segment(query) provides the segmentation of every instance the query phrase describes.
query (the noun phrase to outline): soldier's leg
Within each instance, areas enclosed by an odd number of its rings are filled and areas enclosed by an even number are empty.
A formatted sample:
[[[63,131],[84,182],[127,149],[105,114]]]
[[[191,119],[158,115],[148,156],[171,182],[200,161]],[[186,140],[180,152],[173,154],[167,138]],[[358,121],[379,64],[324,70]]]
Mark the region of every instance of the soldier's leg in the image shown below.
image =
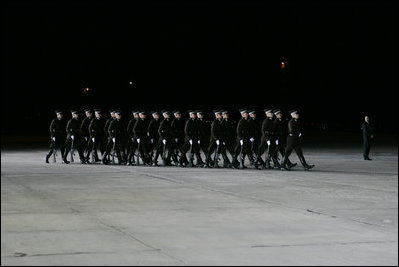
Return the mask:
[[[50,149],[45,158],[45,162],[48,163],[49,163],[49,159],[53,153],[55,149],[55,142],[52,140],[50,144]]]
[[[234,167],[238,167],[239,163],[237,158],[240,156],[241,156],[241,145],[239,140],[237,140],[236,145],[234,149],[234,153],[232,163]]]
[[[296,148],[294,148],[297,154],[299,159],[305,170],[308,170],[314,167],[314,165],[309,165],[306,161],[304,157],[302,149],[300,143],[299,143],[294,147]]]
[[[205,163],[203,161],[201,155],[201,148],[204,153],[206,158],[208,155],[208,151],[206,142],[204,140],[200,140],[200,144],[197,145],[198,149],[196,150],[197,166],[204,166]]]
[[[278,168],[279,169],[281,168],[280,164],[277,159],[277,148],[275,142],[275,140],[271,140],[270,149],[270,153],[273,163],[274,168]]]
[[[226,146],[222,145],[220,149],[220,152],[222,155],[224,163],[223,161],[223,167],[226,168],[231,168],[232,166],[232,164],[231,164],[229,159],[227,155],[227,151]]]
[[[260,166],[264,167],[265,162],[263,161],[262,156],[266,149],[267,143],[266,144],[266,140],[263,136],[257,150],[257,159],[255,163],[255,167],[258,168]]]
[[[160,140],[157,145],[155,149],[156,150],[155,155],[152,166],[159,166],[158,163],[158,158],[161,153],[163,149],[163,145],[162,140]]]
[[[286,143],[280,141],[277,147],[277,148],[281,155],[281,162],[282,164],[285,154]],[[288,157],[287,159],[287,165],[290,169],[291,168],[297,165],[297,163],[292,163]],[[281,167],[281,164],[280,165]]]
[[[292,152],[295,146],[295,142],[288,139],[287,144],[285,151],[285,154],[281,164],[281,170],[290,170],[287,167],[287,165],[288,159]]]
[[[111,138],[107,138],[107,140],[104,153],[102,156],[102,164],[106,164],[110,162],[109,155],[110,157],[111,148],[112,150],[113,143]]]
[[[84,147],[86,142],[85,141],[83,137],[79,138],[75,136],[75,140],[77,145],[75,149],[77,149],[81,164],[86,164],[86,160],[84,154]]]
[[[71,136],[68,135],[65,142],[65,151],[63,155],[63,162],[67,164],[70,162],[67,159],[68,153],[69,153],[71,149],[72,141]]]
[[[208,148],[207,147],[207,152],[208,152],[207,156],[205,160],[205,164],[204,167],[211,167],[209,166],[212,153],[214,152],[216,147],[216,143],[215,142],[211,142]]]

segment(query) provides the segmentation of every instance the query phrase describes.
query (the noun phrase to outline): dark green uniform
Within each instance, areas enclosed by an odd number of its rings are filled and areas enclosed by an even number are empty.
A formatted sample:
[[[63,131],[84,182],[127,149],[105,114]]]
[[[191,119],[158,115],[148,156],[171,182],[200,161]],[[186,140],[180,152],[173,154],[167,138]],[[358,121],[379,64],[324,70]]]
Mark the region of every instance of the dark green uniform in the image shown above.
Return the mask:
[[[57,147],[59,147],[61,151],[61,155],[62,159],[65,151],[65,141],[66,135],[65,131],[66,127],[66,120],[63,118],[60,119],[56,118],[51,121],[50,128],[50,133],[51,139],[50,150],[46,156],[46,163],[49,163],[48,160],[51,156],[56,151]]]
[[[261,140],[261,121],[256,118],[258,117],[252,118],[252,116],[249,120],[250,128],[250,149],[249,158],[252,166],[253,164],[254,166],[255,160],[254,156],[257,156],[258,152],[258,148],[260,144]]]
[[[134,132],[133,130],[138,118],[134,117],[129,121],[127,128],[128,141],[127,142],[127,156],[128,154],[127,164],[130,165],[134,163],[135,163],[134,154],[135,151],[137,147],[137,143],[135,143],[134,138]]]
[[[106,151],[110,151],[113,146],[113,143],[111,138],[110,137],[109,132],[109,128],[112,121],[115,120],[115,117],[112,117],[111,115],[111,117],[107,119],[104,128],[105,136],[105,149],[104,153],[102,157],[102,162],[104,163],[108,163],[110,159],[109,158],[110,154],[108,153],[106,156],[105,153]],[[108,159],[107,157],[108,155]]]
[[[200,149],[201,150],[202,150],[206,158],[207,156],[208,158],[208,149],[210,137],[210,128],[209,126],[204,119],[197,118],[196,123],[197,123],[197,127],[199,134],[199,150],[197,156],[197,161],[198,161],[197,165],[201,166],[205,165],[201,157]]]

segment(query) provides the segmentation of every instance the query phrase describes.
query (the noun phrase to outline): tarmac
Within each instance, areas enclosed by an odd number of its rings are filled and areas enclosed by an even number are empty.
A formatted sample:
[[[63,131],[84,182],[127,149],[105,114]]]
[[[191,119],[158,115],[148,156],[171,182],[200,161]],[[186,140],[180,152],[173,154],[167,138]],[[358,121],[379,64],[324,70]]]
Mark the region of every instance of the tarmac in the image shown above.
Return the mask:
[[[62,164],[59,157],[56,163],[45,164],[44,159],[46,149],[1,149],[1,265],[184,265],[398,265],[398,157],[397,146],[391,147],[372,148],[372,161],[363,161],[361,151],[357,148],[303,148],[307,162],[317,166],[306,172],[300,165],[289,171],[244,169],[246,170],[139,166]],[[292,161],[300,163],[294,153],[291,157]]]

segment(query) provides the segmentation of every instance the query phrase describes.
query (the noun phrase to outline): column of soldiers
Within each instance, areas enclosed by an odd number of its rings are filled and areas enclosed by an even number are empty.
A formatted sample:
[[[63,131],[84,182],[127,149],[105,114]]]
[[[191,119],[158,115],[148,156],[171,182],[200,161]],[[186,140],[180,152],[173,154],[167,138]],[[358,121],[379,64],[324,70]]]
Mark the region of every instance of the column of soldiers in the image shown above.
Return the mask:
[[[84,110],[86,117],[80,123],[78,110],[71,110],[72,117],[66,124],[62,111],[56,110],[56,118],[52,120],[50,127],[51,141],[50,150],[45,159],[47,164],[52,154],[55,162],[58,148],[65,164],[73,163],[77,153],[81,164],[92,164],[98,162],[102,164],[115,164],[159,166],[160,163],[165,166],[220,168],[219,161],[223,160],[223,168],[246,169],[245,162],[247,156],[250,164],[257,169],[273,169],[289,170],[298,164],[289,160],[290,155],[294,149],[305,171],[311,169],[315,165],[309,165],[305,160],[301,146],[301,134],[298,121],[300,113],[296,110],[290,110],[291,119],[288,123],[287,132],[282,118],[283,114],[281,110],[268,108],[264,110],[266,117],[263,121],[259,120],[255,110],[239,109],[241,117],[237,124],[230,120],[228,110],[214,110],[215,118],[210,127],[204,119],[204,112],[200,110],[188,110],[189,118],[184,120],[180,111],[176,110],[172,112],[165,110],[161,112],[155,111],[151,112],[152,120],[147,119],[147,114],[144,110],[132,111],[133,116],[126,127],[120,110],[111,110],[109,119],[105,120],[100,109],[94,109],[94,115],[91,109]],[[205,157],[203,161],[201,150]],[[100,150],[101,158],[97,154]]]

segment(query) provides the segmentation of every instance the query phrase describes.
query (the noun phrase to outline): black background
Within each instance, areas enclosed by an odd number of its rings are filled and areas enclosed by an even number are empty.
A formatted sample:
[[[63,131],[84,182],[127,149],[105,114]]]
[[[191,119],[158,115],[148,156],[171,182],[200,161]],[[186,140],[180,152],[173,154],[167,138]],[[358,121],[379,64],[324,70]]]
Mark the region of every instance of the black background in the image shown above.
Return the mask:
[[[58,107],[67,111],[72,108],[121,108],[129,118],[131,109],[142,108],[147,110],[204,108],[207,112],[217,108],[228,108],[236,116],[240,107],[255,108],[260,112],[267,107],[282,108],[285,112],[295,107],[301,111],[303,121],[316,127],[324,124],[342,131],[358,130],[365,114],[369,114],[381,132],[397,133],[397,94],[396,90],[397,64],[397,2],[297,2],[136,2],[2,2],[2,133],[27,132],[47,132],[50,120]],[[283,59],[288,61],[287,68],[282,72],[280,65]],[[90,88],[88,95],[83,92],[85,86]]]

